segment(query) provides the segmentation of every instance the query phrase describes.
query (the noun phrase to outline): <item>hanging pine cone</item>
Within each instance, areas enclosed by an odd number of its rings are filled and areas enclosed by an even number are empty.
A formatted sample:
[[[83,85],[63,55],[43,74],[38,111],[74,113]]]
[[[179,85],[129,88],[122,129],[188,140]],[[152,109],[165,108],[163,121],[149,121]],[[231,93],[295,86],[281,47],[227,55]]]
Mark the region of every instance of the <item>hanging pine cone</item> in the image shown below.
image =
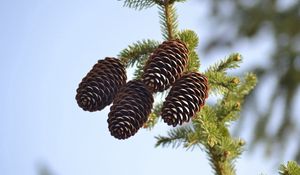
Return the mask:
[[[90,71],[82,80],[77,90],[76,99],[78,104],[83,110],[92,112],[94,111],[101,110],[108,105],[111,104],[115,95],[121,86],[125,84],[127,78],[125,69],[118,59],[110,57],[107,57],[103,60],[99,60],[93,67]]]
[[[154,99],[150,92],[143,83],[139,80],[132,80],[127,83],[124,87],[122,87],[114,99],[113,104],[108,115],[109,116],[108,120],[109,130],[114,137],[120,139],[125,139],[129,137],[134,135],[143,125],[146,121],[151,111]]]
[[[173,125],[174,127],[179,124],[181,126],[184,122],[188,122],[200,109],[205,103],[205,100],[208,96],[208,82],[206,77],[200,73],[192,72],[193,73],[188,73],[184,75],[178,80],[175,83],[172,87],[164,103],[163,102],[162,112],[161,116],[165,123],[169,125]]]
[[[185,44],[179,40],[170,40],[162,43],[154,52],[149,58],[145,65],[144,70],[142,77],[143,82],[147,85],[152,92],[162,92],[168,88],[180,77],[184,70],[187,64],[188,60],[188,50]]]

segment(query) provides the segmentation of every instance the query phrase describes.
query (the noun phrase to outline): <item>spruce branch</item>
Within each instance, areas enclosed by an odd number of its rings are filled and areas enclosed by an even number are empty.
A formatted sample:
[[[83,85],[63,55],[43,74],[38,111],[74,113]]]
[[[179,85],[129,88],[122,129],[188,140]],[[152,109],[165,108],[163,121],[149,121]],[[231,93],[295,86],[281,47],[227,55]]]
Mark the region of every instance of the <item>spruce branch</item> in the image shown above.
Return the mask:
[[[188,64],[186,70],[188,72],[195,72],[199,70],[200,66],[200,60],[197,53],[196,52],[196,47],[198,46],[199,40],[198,36],[197,35],[194,31],[190,30],[184,30],[177,33],[176,37],[185,43],[189,51],[189,57]]]
[[[191,122],[183,126],[170,130],[166,136],[160,136],[155,137],[157,141],[154,147],[163,146],[179,147],[181,145],[186,148],[198,146],[205,149],[216,175],[235,175],[235,160],[240,156],[243,151],[244,141],[240,139],[232,137],[228,127],[229,123],[236,120],[240,117],[240,110],[245,98],[255,86],[257,82],[256,76],[252,73],[248,73],[243,77],[227,76],[227,70],[237,68],[242,59],[240,54],[235,53],[208,68],[204,73],[208,80],[210,89],[210,93],[216,93],[218,98],[214,104],[204,104],[208,89],[205,77],[205,84],[196,87],[202,92],[194,95],[204,96],[198,100],[203,102],[181,106],[179,110],[190,114],[189,118],[193,117]],[[159,6],[159,11],[162,33],[165,40],[178,39],[185,43],[189,51],[189,59],[188,64],[185,69],[186,62],[184,62],[184,66],[180,67],[180,74],[184,68],[186,72],[194,71],[194,73],[198,71],[200,66],[200,61],[196,51],[199,41],[197,34],[190,30],[184,30],[178,33],[177,26],[178,28],[177,15],[174,6],[174,2],[183,2],[187,0],[124,0],[124,6],[138,10],[149,8],[156,4]],[[138,98],[140,95],[148,98],[142,98],[137,102],[133,100],[133,104],[138,103],[148,102],[142,105],[141,111],[131,111],[127,113],[134,113],[132,118],[127,116],[126,120],[121,121],[131,127],[129,134],[135,133],[143,124],[144,128],[152,129],[158,121],[162,108],[162,102],[156,104],[148,118],[153,102],[153,97],[145,85],[142,80],[134,80],[129,83],[137,83],[132,86],[128,86],[130,90],[121,93],[120,97],[116,97],[116,101],[126,97],[124,95],[136,95],[124,101],[131,101],[131,98]],[[137,65],[134,75],[138,79],[140,78],[147,58],[158,48],[160,43],[154,40],[147,40],[137,41],[119,53],[120,61],[128,68]],[[300,166],[295,162],[288,162],[287,166],[281,165],[279,172],[282,175],[300,175]],[[118,130],[112,130],[118,135],[130,127],[126,127],[119,130],[120,125],[114,125],[116,117],[108,121],[112,126]],[[185,51],[166,52],[157,56],[173,55],[172,58],[177,59],[174,55],[184,52],[186,57],[186,49],[184,46]],[[108,79],[114,76],[103,73],[103,75],[93,75],[100,79],[103,77]],[[190,111],[192,105],[197,107],[198,112],[195,114],[195,110]],[[175,64],[169,64],[169,67],[181,65],[172,59]],[[114,82],[109,83],[122,84],[126,83],[126,77],[124,72],[125,79],[123,76],[124,83]],[[140,121],[136,120],[137,115],[139,119],[141,113],[145,114]],[[129,138],[126,136],[114,136],[120,139]],[[169,91],[164,89],[165,91],[158,94],[163,95]],[[130,102],[127,106],[121,106],[127,108],[132,105]],[[183,84],[187,84],[191,82],[183,81]],[[99,91],[99,87],[95,87],[95,91]],[[104,68],[102,67],[96,67],[96,70]],[[174,81],[182,75],[178,75]],[[117,106],[113,111],[117,112]],[[162,68],[161,64],[157,69]],[[158,62],[163,62],[159,58]],[[171,47],[176,47],[172,44]],[[111,68],[116,68],[115,65]],[[192,87],[192,90],[197,89]],[[116,92],[119,90],[112,90]],[[126,115],[127,111],[124,109]],[[185,122],[186,120],[179,120]],[[137,84],[142,86],[136,86]]]
[[[177,38],[184,42],[187,46],[188,50],[193,50],[198,46],[199,42],[199,38],[198,36],[194,31],[190,30],[184,30],[179,32],[178,32],[176,36],[176,38]]]
[[[178,148],[182,143],[186,148],[189,144],[190,145],[188,141],[189,135],[193,133],[193,129],[189,126],[182,126],[184,127],[179,127],[171,130],[166,134],[169,136],[157,136],[155,137],[157,141],[155,145],[155,147],[161,146],[164,147],[172,145],[173,148]]]
[[[187,72],[195,72],[199,71],[200,67],[200,60],[198,56],[198,55],[195,50],[190,50],[189,54],[188,58],[189,57],[188,63],[186,69]]]
[[[162,145],[162,146],[171,144],[178,147],[180,143],[184,145],[184,147],[203,146],[206,151],[216,175],[235,175],[235,168],[234,164],[236,159],[239,157],[243,150],[244,142],[240,139],[233,138],[230,133],[228,128],[229,122],[237,120],[240,116],[241,106],[246,95],[253,89],[256,84],[256,78],[254,74],[248,73],[244,77],[228,76],[226,70],[239,67],[239,63],[241,62],[241,56],[238,54],[232,54],[232,55],[208,68],[208,69],[205,73],[208,79],[210,88],[210,93],[214,93],[219,94],[217,102],[215,104],[205,105],[192,120],[192,124],[188,131],[180,128],[169,131],[167,137],[158,136],[156,146]],[[184,134],[188,134],[185,137]]]
[[[238,139],[234,139],[230,134],[227,127],[227,122],[237,120],[239,117],[240,107],[245,97],[254,87],[256,83],[256,79],[255,75],[249,73],[245,75],[242,81],[231,81],[234,82],[230,89],[227,88],[223,93],[223,96],[214,107],[209,110],[214,112],[216,123],[218,129],[218,133],[224,133],[216,137],[217,144],[212,145],[210,144],[204,144],[216,175],[235,175],[234,160],[242,153],[243,149],[244,142]],[[219,74],[223,76],[229,78],[233,78],[225,75],[227,74],[221,71],[231,67],[236,67],[239,65],[229,64],[235,61],[223,61],[216,66],[207,73],[210,74]],[[206,120],[205,115],[209,115],[205,113],[205,109],[201,120]],[[226,60],[234,60],[230,58]],[[219,72],[212,72],[217,71]]]
[[[223,99],[223,100],[219,102],[221,104],[219,105],[218,105],[216,109],[217,113],[219,113],[218,120],[223,123],[237,120],[239,117],[240,112],[241,108],[240,106],[241,106],[240,102],[231,101],[227,101]]]
[[[245,74],[244,78],[240,84],[240,86],[238,86],[238,90],[236,94],[235,92],[235,96],[236,100],[243,100],[245,96],[249,94],[251,90],[253,90],[257,83],[257,79],[255,74],[251,73],[246,73],[246,76]]]
[[[234,89],[240,81],[238,77],[232,76],[227,76],[225,72],[218,72],[208,71],[204,73],[206,75],[208,79],[211,92],[211,93],[220,94],[224,94],[230,91],[234,90]]]
[[[300,166],[294,161],[289,161],[285,167],[285,165],[281,165],[279,169],[279,174],[282,175],[299,175],[300,173]]]
[[[217,106],[212,107],[206,106],[202,112],[201,116],[199,116],[194,120],[193,120],[195,131],[201,133],[204,137],[199,137],[199,139],[204,139],[200,141],[204,146],[205,148],[213,169],[214,169],[216,175],[231,175],[235,174],[234,160],[239,157],[243,150],[244,141],[231,137],[230,133],[225,123],[218,121],[219,113],[216,109],[221,104],[217,104]]]
[[[142,65],[142,62],[146,60],[151,53],[158,47],[159,44],[160,43],[154,40],[146,39],[148,40],[137,41],[139,42],[134,43],[127,48],[121,51],[118,56],[123,64],[128,68],[128,67],[132,67],[135,63],[140,62],[141,62]]]
[[[166,0],[164,1],[169,1],[169,4],[172,4],[176,2],[184,2],[188,0]]]
[[[208,147],[207,150],[207,154],[209,155],[209,159],[214,170],[216,175],[235,175],[235,171],[234,166],[230,163],[232,162],[226,161],[226,158],[229,153],[227,152],[222,152],[219,148],[218,150],[217,146],[212,146],[214,147]]]
[[[173,39],[177,32],[178,24],[176,10],[173,4],[168,1],[169,0],[165,0],[164,4],[160,6],[159,7],[159,15],[161,27],[161,29],[164,40],[169,40]]]
[[[251,73],[247,73],[241,81],[239,79],[239,84],[235,84],[238,85],[233,89],[224,93],[224,95],[217,108],[216,107],[217,113],[219,113],[220,114],[218,118],[219,120],[224,122],[233,121],[237,120],[239,117],[241,106],[243,103],[246,95],[248,95],[253,88],[254,88],[257,83],[257,80],[255,75]]]
[[[144,67],[147,60],[147,57],[146,56],[142,58],[137,62],[135,71],[134,72],[134,79],[140,79],[144,71]]]
[[[218,115],[215,109],[211,107],[207,107],[203,111],[201,116],[194,120],[193,120],[195,131],[199,133],[198,135],[203,135],[197,139],[202,139],[198,142],[204,146],[212,166],[214,170],[216,175],[231,175],[235,174],[234,164],[234,160],[242,153],[242,147],[244,142],[239,139],[235,139],[231,137],[229,132],[225,124],[217,121],[216,116],[212,119],[210,118],[214,115]]]
[[[138,10],[146,9],[151,7],[155,5],[156,3],[156,1],[154,0],[125,0],[123,4],[124,7],[127,7],[132,8]]]
[[[208,68],[206,72],[224,72],[229,69],[239,68],[237,67],[239,67],[239,63],[241,63],[242,59],[241,55],[237,53],[233,54],[232,54],[228,57],[213,65]]]
[[[160,116],[161,109],[163,104],[161,103],[163,102],[160,102],[156,104],[153,108],[151,113],[148,118],[147,122],[145,123],[143,127],[151,130],[156,124],[157,123]]]
[[[199,139],[199,142],[203,144],[204,145],[208,145],[213,146],[217,144],[221,136],[222,138],[224,128],[221,128],[221,127],[217,122],[216,118],[217,114],[215,111],[213,106],[209,106],[207,105],[205,106],[204,106],[200,113],[198,113],[196,117],[193,120],[193,125],[195,129],[195,130],[199,137],[196,139]]]

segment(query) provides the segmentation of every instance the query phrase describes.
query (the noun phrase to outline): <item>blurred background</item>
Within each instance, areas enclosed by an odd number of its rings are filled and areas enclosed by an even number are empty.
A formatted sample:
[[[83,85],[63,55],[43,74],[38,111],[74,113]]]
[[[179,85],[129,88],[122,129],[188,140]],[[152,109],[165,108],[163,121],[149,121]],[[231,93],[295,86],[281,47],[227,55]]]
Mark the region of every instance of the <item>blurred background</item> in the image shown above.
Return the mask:
[[[204,152],[198,149],[191,150],[164,148],[154,148],[155,136],[164,134],[171,128],[160,122],[152,131],[141,130],[133,137],[125,141],[119,141],[110,136],[106,123],[109,107],[100,112],[88,113],[81,110],[77,105],[75,99],[76,88],[83,77],[98,60],[108,56],[115,56],[131,43],[147,38],[161,40],[159,21],[156,8],[138,11],[122,7],[121,1],[78,0],[30,0],[26,1],[16,0],[0,0],[0,78],[1,82],[0,93],[1,97],[0,124],[0,173],[4,175],[63,175],[102,174],[113,175],[117,174],[130,175],[171,174],[175,175],[190,173],[212,174]],[[179,24],[180,29],[191,29],[197,32],[200,38],[199,53],[202,65],[201,72],[209,65],[233,52],[240,52],[245,57],[241,69],[231,73],[242,74],[247,71],[256,72],[259,78],[259,84],[253,93],[249,95],[240,121],[232,125],[232,133],[245,139],[247,143],[246,150],[236,165],[237,174],[275,174],[279,164],[294,159],[300,162],[300,124],[299,117],[300,89],[300,0],[268,0],[262,1],[254,0],[205,0],[201,1],[191,0],[183,4],[178,4]]]

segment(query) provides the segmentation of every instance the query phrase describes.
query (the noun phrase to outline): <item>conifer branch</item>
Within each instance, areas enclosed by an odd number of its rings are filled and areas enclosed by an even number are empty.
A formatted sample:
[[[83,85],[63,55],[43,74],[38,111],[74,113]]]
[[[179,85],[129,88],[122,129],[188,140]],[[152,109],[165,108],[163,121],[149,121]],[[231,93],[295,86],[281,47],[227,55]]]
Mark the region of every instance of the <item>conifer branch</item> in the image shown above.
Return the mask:
[[[121,51],[118,56],[119,56],[122,63],[128,68],[128,67],[132,67],[135,63],[140,62],[142,62],[147,59],[150,54],[158,47],[159,43],[158,41],[147,39],[149,40],[144,40],[134,43],[127,48]]]
[[[218,117],[219,121],[221,121],[225,122],[237,120],[239,116],[239,113],[241,109],[241,105],[243,104],[245,96],[249,94],[251,90],[256,86],[257,80],[254,74],[249,73],[244,76],[244,77],[241,82],[236,81],[240,83],[236,83],[237,86],[230,90],[225,93],[221,101],[219,101],[219,104],[215,111],[220,114]]]
[[[168,38],[169,40],[173,38],[173,32],[171,26],[170,11],[170,7],[169,9],[170,5],[167,3],[165,3],[164,6],[165,11],[163,12],[165,12],[166,22],[166,26],[168,33]]]
[[[216,144],[212,145],[207,141],[208,144],[204,144],[207,150],[212,166],[215,171],[216,175],[231,175],[235,174],[234,164],[233,160],[234,160],[242,153],[244,142],[236,139],[232,138],[227,128],[227,122],[239,119],[240,106],[242,103],[245,96],[252,90],[256,83],[256,77],[252,74],[246,74],[243,81],[235,83],[232,90],[227,90],[223,97],[210,111],[214,111],[215,124],[218,131],[222,135],[216,135]],[[207,116],[212,115],[209,113],[204,113],[207,111],[203,110],[202,119],[198,117],[198,121],[207,120]],[[206,126],[214,125],[213,123],[209,124],[202,123],[207,128],[210,128]],[[224,60],[223,65],[227,65],[228,68],[231,64],[227,64]],[[226,69],[224,68],[220,69],[214,69],[220,71]],[[195,125],[201,127],[201,124]],[[209,130],[209,133],[212,133],[212,130]],[[197,123],[197,120],[194,121]],[[220,68],[221,66],[217,66]]]
[[[163,146],[161,147],[169,146],[178,147],[181,145],[186,148],[190,148],[196,146],[205,149],[216,175],[235,175],[235,169],[234,162],[242,154],[245,141],[232,137],[228,128],[229,122],[237,120],[240,116],[240,110],[245,98],[255,86],[257,82],[256,75],[249,73],[240,78],[233,76],[228,76],[226,70],[239,67],[241,60],[241,55],[236,53],[209,67],[204,73],[208,79],[209,88],[208,87],[206,83],[200,82],[202,86],[192,87],[189,96],[201,96],[204,98],[199,98],[197,104],[187,103],[189,105],[181,105],[179,98],[173,98],[180,102],[168,108],[180,111],[186,115],[190,115],[186,121],[175,117],[183,117],[176,113],[170,113],[178,116],[173,117],[182,124],[192,118],[191,122],[183,126],[170,130],[166,136],[160,136],[155,137],[157,141],[154,147]],[[156,4],[159,6],[159,12],[162,32],[165,40],[171,40],[176,38],[185,43],[189,51],[189,60],[186,66],[187,59],[179,62],[184,62],[184,66],[180,67],[180,74],[185,67],[187,72],[191,71],[198,72],[200,65],[200,61],[196,51],[199,41],[199,39],[195,32],[188,30],[178,31],[177,15],[174,6],[174,2],[183,2],[187,0],[124,0],[124,6],[140,10],[151,7]],[[130,82],[135,83],[128,92],[123,92],[117,100],[125,95],[129,95],[129,101],[133,98],[144,96],[149,98],[140,98],[137,102],[132,99],[132,103],[127,104],[126,108],[133,104],[147,102],[140,108],[136,106],[139,111],[130,111],[130,113],[138,113],[124,119],[120,123],[125,123],[129,126],[118,130],[120,125],[114,126],[114,122],[120,119],[114,115],[110,123],[116,130],[113,129],[116,138],[120,139],[124,139],[133,134],[138,130],[147,118],[149,120],[144,124],[144,128],[152,129],[157,122],[162,110],[162,102],[158,103],[152,108],[153,100],[151,93],[146,87],[144,82],[139,80]],[[120,52],[119,57],[124,66],[128,68],[137,65],[134,75],[138,80],[141,76],[145,63],[151,54],[158,48],[160,43],[150,39],[136,42]],[[157,58],[159,64],[154,70],[162,68],[161,63],[169,59],[167,55],[172,55],[171,59],[181,59],[178,57],[186,57],[187,52],[185,46],[183,51],[167,51],[157,55],[166,59]],[[288,162],[287,166],[282,165],[279,170],[280,175],[300,175],[300,166],[295,162]],[[216,93],[218,99],[214,104],[204,104],[208,88],[211,93]],[[124,67],[120,68],[113,66],[111,68],[117,68],[124,71],[121,77],[123,82],[115,80],[108,83],[121,86],[126,83],[126,75]],[[175,64],[169,64],[168,67],[177,66],[183,63],[178,63],[174,60]],[[92,72],[91,75],[96,76],[97,80],[101,79],[102,75],[95,74]],[[117,92],[119,87],[115,87],[106,91]],[[192,91],[197,88],[202,92],[193,94]],[[103,95],[92,92],[98,99]],[[180,83],[187,84],[191,83],[190,79],[189,81],[180,81]],[[110,78],[111,76],[99,71],[103,76]],[[122,135],[118,134],[123,132],[128,129],[128,134]],[[184,92],[177,91],[180,96],[185,96]],[[167,93],[169,90],[161,89],[165,91],[159,94]],[[195,110],[190,107],[198,105]],[[103,68],[99,66],[94,71]],[[151,74],[161,74],[159,71]],[[175,81],[182,75],[177,75]],[[94,91],[94,86],[88,87]],[[140,117],[143,112],[145,118]],[[167,74],[173,74],[173,71],[166,70],[172,73]],[[151,108],[152,112],[149,117],[148,118]],[[105,84],[100,81],[99,85]],[[130,97],[131,93],[136,96]],[[96,91],[100,90],[95,86]],[[137,83],[141,83],[139,87]],[[172,44],[171,47],[176,47]],[[178,110],[175,108],[179,106]]]
[[[254,87],[256,83],[256,78],[254,74],[247,74],[242,78],[232,76],[228,76],[226,70],[238,67],[242,57],[238,54],[231,54],[229,57],[210,67],[205,73],[209,81],[209,85],[211,89],[211,93],[215,93],[220,94],[219,99],[216,104],[205,105],[192,121],[192,124],[188,133],[185,133],[186,130],[179,128],[180,129],[171,130],[166,137],[158,136],[156,146],[162,145],[163,146],[171,144],[174,146],[179,146],[181,142],[185,147],[189,147],[197,145],[203,145],[208,155],[216,175],[234,175],[235,171],[234,162],[243,151],[244,141],[232,137],[228,129],[229,122],[236,120],[240,117],[241,106],[245,97]],[[183,134],[187,134],[185,138]]]
[[[172,145],[173,149],[175,146],[176,148],[183,144],[184,144],[186,148],[188,144],[188,139],[189,135],[193,133],[193,131],[191,127],[189,126],[185,126],[177,128],[171,130],[166,134],[169,136],[157,136],[155,137],[157,141],[155,145],[155,147],[161,146],[164,147]]]
[[[184,30],[177,33],[176,37],[185,43],[189,51],[189,57],[188,64],[186,70],[187,72],[191,72],[195,71],[196,72],[199,70],[200,66],[200,60],[198,56],[198,55],[195,50],[198,45],[199,41],[199,39],[197,35],[194,31],[190,30]]]
[[[172,3],[171,4],[169,0],[164,0],[164,1],[163,5],[159,6],[159,12],[161,28],[164,40],[169,40],[173,39],[177,32],[178,25],[177,18],[176,9],[175,9],[173,4],[174,2]]]
[[[188,0],[169,0],[169,3],[172,4],[176,2],[184,2]]]
[[[241,154],[243,152],[242,145],[243,147],[245,143],[243,140],[239,139],[234,139],[230,136],[226,137],[223,137],[218,144],[217,144],[213,146],[206,146],[208,156],[210,157],[210,161],[216,175],[235,175],[235,171],[234,160],[238,158]]]
[[[148,118],[147,122],[145,123],[143,127],[151,130],[156,124],[158,121],[159,116],[160,118],[160,113],[162,106],[162,102],[161,102],[157,104],[153,107],[153,108],[151,113]]]
[[[220,62],[213,65],[208,68],[206,72],[224,72],[229,69],[239,68],[237,67],[239,67],[239,63],[241,63],[242,59],[241,55],[237,53],[233,54],[232,54],[228,57],[223,60],[220,61]]]
[[[154,4],[155,6],[155,1],[153,0],[125,0],[123,4],[124,7],[127,7],[132,8],[138,10],[146,9],[152,7]]]
[[[212,107],[210,106],[205,106],[198,116],[193,120],[195,131],[200,134],[197,135],[202,135],[202,137],[197,137],[202,140],[198,142],[203,144],[209,157],[212,167],[214,170],[216,175],[231,175],[235,174],[234,164],[234,160],[243,152],[242,146],[244,145],[244,141],[237,139],[232,138],[225,122],[219,120],[220,115],[222,115],[217,109],[222,104],[218,104]]]
[[[245,96],[249,94],[251,90],[255,87],[257,83],[257,79],[255,74],[251,73],[247,73],[244,78],[240,84],[239,88],[238,86],[238,90],[234,95],[234,96],[236,99],[237,100],[243,100]]]
[[[211,88],[216,90],[220,94],[222,94],[221,99],[214,105],[205,105],[193,120],[193,124],[191,129],[186,137],[183,137],[181,130],[172,130],[171,135],[169,132],[167,137],[158,137],[157,147],[162,144],[168,145],[173,143],[177,147],[180,142],[186,145],[203,145],[210,159],[211,163],[216,175],[235,175],[234,161],[242,152],[244,143],[242,140],[233,138],[228,129],[228,122],[236,120],[239,118],[240,107],[245,96],[252,90],[256,83],[256,77],[252,74],[246,74],[242,81],[237,77],[228,76],[226,70],[230,68],[237,68],[240,56],[235,54],[209,68],[206,74]]]
[[[148,57],[146,56],[142,58],[137,62],[135,71],[134,72],[134,79],[140,79],[144,71],[144,67]]]
[[[279,169],[279,174],[282,175],[299,175],[300,173],[300,166],[294,161],[289,161],[285,167],[285,165],[281,165]]]
[[[212,93],[219,94],[224,94],[228,92],[229,91],[231,91],[236,87],[240,80],[239,79],[239,78],[232,76],[227,76],[225,72],[218,72],[208,71],[210,72],[205,72],[206,77],[207,76],[209,83],[210,88]]]
[[[193,50],[198,46],[199,42],[199,38],[198,36],[194,31],[190,30],[184,30],[179,32],[178,32],[176,36],[176,38],[180,39],[182,41],[186,44],[189,51]]]
[[[235,170],[233,168],[227,161],[221,159],[224,159],[224,155],[222,155],[222,152],[220,152],[214,147],[208,147],[207,153],[210,157],[211,166],[212,166],[215,172],[215,175],[235,175]],[[225,151],[223,154],[226,154]]]
[[[200,60],[198,56],[198,55],[195,50],[190,50],[189,54],[188,58],[189,57],[188,63],[186,69],[187,72],[195,72],[199,71],[200,67]]]
[[[207,105],[202,108],[202,109],[193,120],[193,125],[198,137],[197,138],[201,144],[206,145],[213,146],[217,144],[219,139],[225,133],[221,130],[224,130],[222,126],[220,126],[216,119],[217,118],[217,114],[215,111],[213,106],[209,106]]]

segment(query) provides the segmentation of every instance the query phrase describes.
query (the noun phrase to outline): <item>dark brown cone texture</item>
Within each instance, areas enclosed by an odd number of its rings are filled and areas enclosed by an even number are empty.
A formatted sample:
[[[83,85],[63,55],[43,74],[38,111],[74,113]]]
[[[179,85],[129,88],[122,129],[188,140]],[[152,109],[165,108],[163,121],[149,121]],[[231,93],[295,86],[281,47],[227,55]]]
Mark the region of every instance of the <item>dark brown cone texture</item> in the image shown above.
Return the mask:
[[[151,111],[154,99],[151,93],[143,83],[139,80],[133,80],[128,82],[125,86],[121,88],[119,92],[113,102],[113,104],[108,115],[108,120],[109,130],[112,136],[118,139],[124,139],[128,138],[136,133],[143,125],[146,122]]]
[[[205,103],[205,100],[208,96],[208,81],[206,77],[199,73],[193,72],[185,74],[178,80],[175,83],[172,87],[164,103],[163,102],[162,112],[161,116],[165,123],[169,125],[173,125],[174,127],[178,125],[182,125],[184,122],[188,122],[198,112]]]
[[[83,110],[92,112],[94,111],[101,110],[108,105],[112,103],[116,93],[118,92],[119,88],[125,84],[127,78],[125,69],[118,59],[110,57],[107,57],[103,60],[99,60],[82,80],[77,90],[76,99],[78,104]]]
[[[168,41],[164,41],[152,54],[149,58],[145,65],[144,70],[142,77],[143,82],[147,85],[152,92],[161,92],[165,90],[171,86],[180,77],[184,70],[187,64],[188,60],[188,50],[185,44],[179,40],[172,40]]]

